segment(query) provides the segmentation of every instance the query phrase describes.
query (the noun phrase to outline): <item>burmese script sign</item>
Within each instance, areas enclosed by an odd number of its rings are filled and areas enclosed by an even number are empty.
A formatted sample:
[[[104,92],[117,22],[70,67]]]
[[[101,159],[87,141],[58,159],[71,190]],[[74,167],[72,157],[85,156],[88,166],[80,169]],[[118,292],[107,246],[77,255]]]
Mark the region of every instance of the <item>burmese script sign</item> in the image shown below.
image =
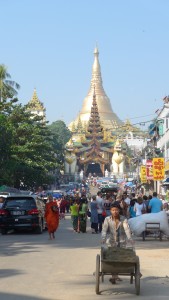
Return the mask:
[[[152,160],[147,160],[146,163],[146,172],[147,180],[153,180],[153,164]]]
[[[146,166],[142,165],[140,169],[140,175],[141,181],[142,183],[146,183],[147,181],[146,170]]]
[[[153,158],[153,179],[157,181],[164,180],[164,173],[165,175],[164,168],[165,168],[164,163],[164,158]]]

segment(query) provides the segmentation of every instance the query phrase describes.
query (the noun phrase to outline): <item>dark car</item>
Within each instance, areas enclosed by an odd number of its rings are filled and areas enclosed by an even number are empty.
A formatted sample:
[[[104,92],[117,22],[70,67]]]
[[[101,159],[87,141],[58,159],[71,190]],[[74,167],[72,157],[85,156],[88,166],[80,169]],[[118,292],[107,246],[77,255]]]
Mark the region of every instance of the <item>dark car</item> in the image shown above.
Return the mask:
[[[37,233],[41,234],[45,228],[45,206],[44,202],[40,199],[37,199],[33,196],[18,195],[16,196],[10,196],[6,198],[1,209],[0,210],[0,229],[2,234],[7,234],[8,230],[20,230],[27,229],[36,231]]]
[[[102,194],[108,194],[114,196],[112,195],[117,195],[118,191],[119,191],[119,187],[110,187],[112,188],[108,187],[104,187],[106,188],[102,188],[101,191]]]

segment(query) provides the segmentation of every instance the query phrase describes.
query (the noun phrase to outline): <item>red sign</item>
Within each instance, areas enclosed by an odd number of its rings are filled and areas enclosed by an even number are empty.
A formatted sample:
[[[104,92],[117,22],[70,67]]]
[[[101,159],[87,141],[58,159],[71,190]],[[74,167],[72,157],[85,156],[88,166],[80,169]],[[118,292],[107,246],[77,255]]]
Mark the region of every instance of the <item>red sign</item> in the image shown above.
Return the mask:
[[[153,180],[153,165],[152,160],[147,160],[146,163],[146,172],[147,180]]]

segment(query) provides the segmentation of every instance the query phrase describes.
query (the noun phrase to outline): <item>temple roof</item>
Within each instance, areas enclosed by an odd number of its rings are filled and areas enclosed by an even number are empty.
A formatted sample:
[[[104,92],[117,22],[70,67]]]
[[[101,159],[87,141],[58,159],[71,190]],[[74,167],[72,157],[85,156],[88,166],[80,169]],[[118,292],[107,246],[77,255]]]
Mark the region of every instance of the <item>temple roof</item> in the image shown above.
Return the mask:
[[[31,99],[28,103],[28,105],[27,105],[30,110],[34,110],[45,111],[44,105],[43,104],[39,99],[37,95],[36,89],[34,89],[33,95]]]

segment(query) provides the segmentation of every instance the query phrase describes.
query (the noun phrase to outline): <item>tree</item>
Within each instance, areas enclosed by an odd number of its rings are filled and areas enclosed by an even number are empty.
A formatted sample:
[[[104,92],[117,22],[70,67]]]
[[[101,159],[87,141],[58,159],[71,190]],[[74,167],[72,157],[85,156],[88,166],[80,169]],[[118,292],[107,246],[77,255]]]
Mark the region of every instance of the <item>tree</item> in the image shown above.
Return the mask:
[[[0,178],[0,184],[8,184],[19,188],[22,184],[25,188],[30,188],[51,182],[52,178],[50,174],[57,166],[55,149],[53,141],[53,137],[46,123],[42,122],[41,117],[32,115],[27,109],[27,107],[17,103],[15,98],[15,101],[12,100],[1,103],[0,108],[0,167],[1,171]]]
[[[66,125],[62,120],[58,120],[54,122],[50,125],[49,124],[49,128],[53,135],[56,135],[58,138],[58,143],[63,146],[68,142],[71,137],[71,133],[67,126]]]
[[[60,168],[63,168],[64,156],[64,147],[71,137],[72,133],[71,132],[66,125],[62,120],[59,120],[52,123],[52,124],[48,126],[50,131],[51,131],[53,138],[54,148],[57,155],[57,161]]]
[[[17,91],[20,87],[19,84],[14,81],[10,80],[11,76],[7,71],[7,67],[5,65],[1,64],[0,67],[0,102],[9,98],[12,98],[17,95]]]

